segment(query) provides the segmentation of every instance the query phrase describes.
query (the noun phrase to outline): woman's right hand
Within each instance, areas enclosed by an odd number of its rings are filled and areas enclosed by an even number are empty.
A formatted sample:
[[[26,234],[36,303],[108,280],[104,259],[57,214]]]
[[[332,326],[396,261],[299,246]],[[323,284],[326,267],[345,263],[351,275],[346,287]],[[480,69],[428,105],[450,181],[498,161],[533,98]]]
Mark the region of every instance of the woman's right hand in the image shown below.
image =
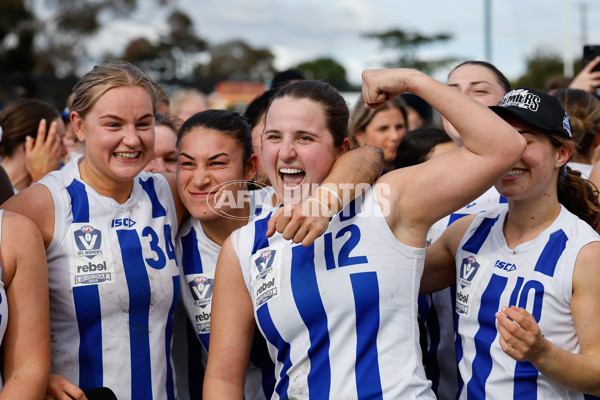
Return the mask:
[[[600,87],[600,71],[592,71],[600,62],[600,57],[597,57],[591,61],[583,67],[583,68],[579,73],[573,80],[568,87],[572,89],[578,89],[594,93],[596,92],[596,87]]]
[[[365,106],[372,108],[378,108],[393,97],[410,91],[408,83],[413,77],[424,73],[415,70],[402,68],[396,68],[392,69],[368,69],[363,71],[362,76],[363,84],[362,89]]]
[[[305,248],[309,246],[326,231],[332,218],[332,212],[321,203],[307,200],[300,203],[285,205],[276,210],[268,222],[268,229],[266,233],[266,237],[270,237],[277,232],[282,234],[284,239],[291,240],[295,243],[301,243]]]
[[[57,122],[52,122],[46,136],[46,131],[47,121],[43,119],[39,122],[36,140],[28,136],[25,143],[25,157],[27,170],[35,183],[48,173],[60,169],[61,157],[61,139],[57,134]]]
[[[73,384],[65,378],[59,375],[54,374],[50,374],[49,382],[46,396],[46,400],[87,400],[87,398],[82,390],[78,387]]]

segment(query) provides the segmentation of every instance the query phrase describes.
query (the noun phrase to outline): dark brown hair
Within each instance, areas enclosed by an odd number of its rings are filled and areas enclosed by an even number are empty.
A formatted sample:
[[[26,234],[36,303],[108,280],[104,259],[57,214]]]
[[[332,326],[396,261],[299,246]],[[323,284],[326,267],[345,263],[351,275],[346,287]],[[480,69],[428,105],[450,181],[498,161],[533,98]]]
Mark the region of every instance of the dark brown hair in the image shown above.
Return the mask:
[[[348,136],[348,130],[349,110],[345,100],[335,88],[327,83],[315,80],[302,80],[285,85],[279,89],[273,96],[270,101],[269,106],[277,99],[287,97],[298,99],[307,99],[318,103],[322,106],[325,116],[327,128],[332,135],[334,140],[334,144],[337,148],[342,145],[344,141]]]
[[[559,168],[557,189],[558,193],[558,201],[568,210],[595,228],[600,224],[600,203],[598,199],[598,190],[594,184],[586,179],[582,178],[580,172],[572,169],[565,164]],[[559,148],[563,146],[574,148],[575,143],[572,139],[566,138],[560,134],[545,131],[550,141],[555,148]]]
[[[459,64],[455,67],[452,70],[448,75],[449,78],[455,70],[463,66],[468,65],[474,65],[483,67],[491,71],[495,76],[497,81],[503,88],[506,93],[511,91],[511,85],[509,81],[503,73],[499,70],[492,64],[484,61],[472,60],[468,60],[470,61],[465,61]]]
[[[18,99],[6,104],[0,113],[0,126],[2,129],[2,136],[0,142],[0,156],[8,156],[12,155],[16,148],[24,143],[27,136],[36,137],[39,123],[41,119],[46,119],[48,129],[52,121],[60,117],[60,114],[56,108],[45,102],[36,99],[28,98]]]

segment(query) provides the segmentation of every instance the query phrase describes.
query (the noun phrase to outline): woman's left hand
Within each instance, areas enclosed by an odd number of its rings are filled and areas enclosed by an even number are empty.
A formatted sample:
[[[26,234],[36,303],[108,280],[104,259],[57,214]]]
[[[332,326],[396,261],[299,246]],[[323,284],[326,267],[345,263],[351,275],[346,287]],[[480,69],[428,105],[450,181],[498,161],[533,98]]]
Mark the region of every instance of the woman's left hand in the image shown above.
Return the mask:
[[[548,342],[543,336],[539,327],[534,317],[522,307],[510,306],[512,307],[502,307],[500,312],[496,313],[497,324],[500,335],[499,341],[504,352],[517,361],[528,361],[534,363],[541,358],[547,347]]]
[[[25,154],[26,168],[35,183],[42,178],[48,173],[59,169],[61,161],[61,139],[57,133],[57,122],[51,122],[47,133],[46,132],[47,123],[45,119],[42,119],[39,124],[36,139],[29,136],[26,137],[25,148]]]

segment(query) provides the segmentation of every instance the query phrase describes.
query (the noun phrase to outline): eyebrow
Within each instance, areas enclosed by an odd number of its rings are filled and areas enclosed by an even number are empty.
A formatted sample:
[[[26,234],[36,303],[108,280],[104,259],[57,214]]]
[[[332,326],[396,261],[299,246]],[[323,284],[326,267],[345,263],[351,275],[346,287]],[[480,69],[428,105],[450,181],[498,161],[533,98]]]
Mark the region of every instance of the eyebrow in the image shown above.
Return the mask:
[[[99,117],[100,119],[104,118],[108,118],[115,119],[121,121],[124,119],[114,114],[106,114]],[[138,120],[140,120],[148,118],[154,118],[154,116],[150,113],[148,113],[139,118]]]
[[[484,83],[487,84],[491,84],[490,82],[483,80],[481,81],[473,81],[468,83],[470,86]],[[452,87],[459,86],[459,84],[447,84],[447,85]]]
[[[183,156],[188,158],[192,160],[195,160],[195,158],[188,154],[183,152],[181,152],[180,154],[179,152],[179,157]]]
[[[218,153],[208,158],[209,161],[211,161],[218,158],[222,156],[230,156],[226,153]],[[188,158],[192,160],[195,160],[195,158],[187,153],[182,152],[178,154],[180,155],[178,156],[183,156]]]
[[[223,152],[221,153],[219,153],[212,156],[207,159],[210,161],[211,161],[218,158],[222,156],[228,156],[228,154]]]
[[[306,130],[299,129],[293,131],[293,134],[297,134],[295,135],[301,134],[316,135],[316,133],[315,132]],[[270,130],[265,130],[264,129],[263,134],[272,133],[281,133],[281,131],[277,129],[268,129]]]

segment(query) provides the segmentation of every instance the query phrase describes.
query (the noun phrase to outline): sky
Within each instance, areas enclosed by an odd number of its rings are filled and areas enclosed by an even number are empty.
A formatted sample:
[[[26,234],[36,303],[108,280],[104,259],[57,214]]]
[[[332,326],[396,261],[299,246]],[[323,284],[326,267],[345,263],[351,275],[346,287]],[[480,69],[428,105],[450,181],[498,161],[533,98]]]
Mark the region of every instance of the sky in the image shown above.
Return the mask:
[[[142,0],[140,11],[127,19],[111,19],[90,46],[97,52],[122,49],[131,38],[143,36],[153,40],[166,31],[165,18],[171,7],[177,7],[192,18],[198,35],[214,45],[233,39],[242,39],[254,47],[271,49],[276,58],[276,67],[280,70],[320,57],[331,57],[346,68],[348,81],[359,85],[361,71],[367,68],[380,68],[396,54],[391,50],[382,48],[378,40],[365,38],[364,33],[399,29],[429,35],[448,32],[453,38],[448,42],[422,47],[417,54],[422,58],[455,57],[461,60],[473,59],[485,60],[484,0],[230,0],[177,0],[164,7],[157,7],[157,0]],[[600,44],[600,0],[489,0],[491,4],[491,61],[512,81],[525,73],[527,57],[542,49],[559,54],[571,65],[570,60],[581,57],[583,43]],[[448,70],[441,70],[434,74],[437,79],[445,80]]]

